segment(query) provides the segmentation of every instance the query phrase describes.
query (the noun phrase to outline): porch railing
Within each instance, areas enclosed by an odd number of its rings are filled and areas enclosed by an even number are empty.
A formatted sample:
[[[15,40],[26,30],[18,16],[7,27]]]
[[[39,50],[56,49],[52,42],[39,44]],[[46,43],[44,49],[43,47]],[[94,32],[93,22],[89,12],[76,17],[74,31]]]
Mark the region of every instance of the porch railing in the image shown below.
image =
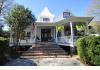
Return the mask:
[[[71,36],[64,36],[60,37],[57,37],[57,43],[67,44],[71,44],[72,40],[71,42]],[[74,39],[74,45],[76,45],[76,40],[80,37],[78,36],[74,36],[73,41]]]
[[[30,45],[34,43],[35,43],[35,39],[33,38],[26,38],[28,39],[23,39],[19,40],[19,45]],[[13,46],[14,44],[13,38],[9,40],[9,46]]]

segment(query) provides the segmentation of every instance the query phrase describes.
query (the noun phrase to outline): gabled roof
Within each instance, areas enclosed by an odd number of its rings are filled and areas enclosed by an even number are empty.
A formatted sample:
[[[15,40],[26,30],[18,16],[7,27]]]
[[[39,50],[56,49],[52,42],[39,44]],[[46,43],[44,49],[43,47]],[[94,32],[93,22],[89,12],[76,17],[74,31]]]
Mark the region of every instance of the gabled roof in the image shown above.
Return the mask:
[[[47,7],[46,6],[40,14],[39,17],[50,17],[54,18],[54,15],[49,11]]]

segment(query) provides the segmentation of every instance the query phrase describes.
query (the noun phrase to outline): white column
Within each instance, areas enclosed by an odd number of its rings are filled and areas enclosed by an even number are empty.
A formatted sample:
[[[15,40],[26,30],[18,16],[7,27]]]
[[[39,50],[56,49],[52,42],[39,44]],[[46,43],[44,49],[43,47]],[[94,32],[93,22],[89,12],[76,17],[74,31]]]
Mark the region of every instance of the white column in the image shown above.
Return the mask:
[[[35,26],[35,42],[36,44],[36,40],[37,32],[37,26]]]
[[[56,44],[57,42],[57,27],[55,25],[56,30],[55,28],[56,33],[55,31],[56,35]]]
[[[73,47],[74,47],[74,41],[73,37],[74,39],[73,27],[72,22],[70,22],[71,34],[71,42],[70,46]]]
[[[12,34],[14,33],[10,32],[10,34],[9,45],[10,47],[14,45],[12,44],[14,44]]]
[[[86,33],[89,34],[88,22],[86,22],[86,28],[87,26],[86,30]]]

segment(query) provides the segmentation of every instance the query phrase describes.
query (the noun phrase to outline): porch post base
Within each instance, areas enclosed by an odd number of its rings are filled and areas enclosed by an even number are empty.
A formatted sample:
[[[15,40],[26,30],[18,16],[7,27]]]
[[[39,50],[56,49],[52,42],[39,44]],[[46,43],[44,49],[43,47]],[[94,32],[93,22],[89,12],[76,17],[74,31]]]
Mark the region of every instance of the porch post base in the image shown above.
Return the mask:
[[[70,47],[70,55],[72,58],[75,50],[75,48],[74,47]]]

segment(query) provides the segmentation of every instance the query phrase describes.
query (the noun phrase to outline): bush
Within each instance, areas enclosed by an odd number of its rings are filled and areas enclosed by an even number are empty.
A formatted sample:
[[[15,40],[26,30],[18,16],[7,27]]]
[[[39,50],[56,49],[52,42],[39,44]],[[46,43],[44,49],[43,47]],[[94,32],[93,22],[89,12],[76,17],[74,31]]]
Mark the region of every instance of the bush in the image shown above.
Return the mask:
[[[100,36],[96,37],[98,36],[85,36],[87,37],[83,37],[77,40],[77,47],[78,55],[80,56],[80,60],[85,63],[87,64],[96,65],[100,65]]]
[[[3,65],[6,61],[7,60],[5,56],[6,53],[8,48],[8,40],[2,37],[0,37],[0,65]]]

